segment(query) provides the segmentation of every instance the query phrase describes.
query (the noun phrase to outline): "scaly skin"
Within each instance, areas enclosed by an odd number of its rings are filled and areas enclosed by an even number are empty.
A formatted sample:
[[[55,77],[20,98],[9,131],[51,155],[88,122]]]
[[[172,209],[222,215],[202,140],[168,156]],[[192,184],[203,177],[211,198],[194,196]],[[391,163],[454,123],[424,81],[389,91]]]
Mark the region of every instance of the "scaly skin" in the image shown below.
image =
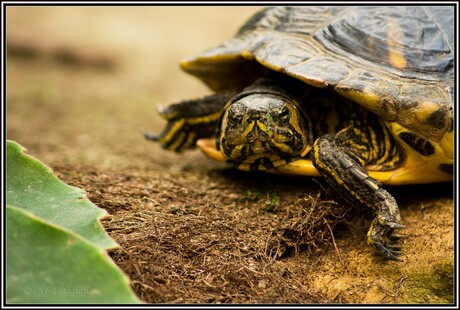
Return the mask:
[[[331,134],[320,137],[313,146],[311,155],[313,164],[332,187],[341,193],[343,197],[352,203],[364,205],[374,210],[376,216],[372,224],[368,233],[368,243],[375,248],[384,256],[391,260],[400,261],[397,256],[400,252],[398,247],[391,243],[393,230],[405,227],[401,224],[401,219],[398,206],[395,200],[387,191],[382,188],[380,183],[369,176],[367,172],[357,160],[353,159],[353,155],[346,152],[344,147],[339,145],[336,141],[336,136]]]

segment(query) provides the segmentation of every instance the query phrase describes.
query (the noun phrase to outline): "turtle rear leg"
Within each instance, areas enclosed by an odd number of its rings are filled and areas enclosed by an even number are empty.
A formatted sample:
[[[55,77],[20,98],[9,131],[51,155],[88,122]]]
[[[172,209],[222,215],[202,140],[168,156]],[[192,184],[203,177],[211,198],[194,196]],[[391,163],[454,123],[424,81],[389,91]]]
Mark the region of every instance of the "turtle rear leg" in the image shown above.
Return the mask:
[[[226,103],[230,100],[234,93],[220,93],[212,95],[206,96],[202,98],[193,100],[188,100],[173,104],[163,110],[158,111],[160,114],[168,123],[160,134],[143,133],[145,138],[152,141],[159,142],[163,148],[169,150],[177,152],[181,152],[187,149],[194,148],[197,140],[201,138],[212,137],[215,133],[216,128],[218,121]]]
[[[317,139],[312,148],[312,162],[323,177],[351,203],[364,205],[373,209],[376,215],[368,233],[368,243],[374,247],[381,254],[390,260],[401,261],[397,256],[400,252],[400,247],[393,243],[398,236],[393,236],[393,232],[397,229],[403,228],[398,206],[393,196],[381,187],[381,183],[369,176],[364,166],[373,160],[372,154],[385,153],[380,150],[376,152],[373,148],[372,141],[366,141],[357,127],[349,127],[335,135],[327,134]],[[398,162],[394,156],[387,161]],[[386,143],[377,143],[381,146]]]

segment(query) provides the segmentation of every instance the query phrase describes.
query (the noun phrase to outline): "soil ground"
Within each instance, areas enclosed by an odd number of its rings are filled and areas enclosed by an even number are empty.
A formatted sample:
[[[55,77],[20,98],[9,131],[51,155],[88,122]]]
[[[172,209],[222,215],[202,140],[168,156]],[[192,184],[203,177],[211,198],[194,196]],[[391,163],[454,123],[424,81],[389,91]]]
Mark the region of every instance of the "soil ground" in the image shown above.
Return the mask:
[[[369,304],[450,303],[454,302],[454,196],[452,183],[397,187],[387,187],[399,203],[405,228],[402,232],[403,262],[389,262],[382,259],[366,244],[366,233],[372,218],[371,211],[351,206],[340,200],[321,178],[294,178],[238,172],[208,160],[197,150],[181,154],[170,153],[143,139],[142,130],[157,132],[166,124],[156,115],[155,106],[210,93],[200,82],[180,71],[178,62],[230,38],[238,28],[258,7],[7,7],[7,138],[16,141],[28,149],[29,153],[50,166],[63,181],[86,190],[90,200],[111,214],[102,224],[120,246],[109,254],[130,278],[135,292],[147,303],[365,303]]]

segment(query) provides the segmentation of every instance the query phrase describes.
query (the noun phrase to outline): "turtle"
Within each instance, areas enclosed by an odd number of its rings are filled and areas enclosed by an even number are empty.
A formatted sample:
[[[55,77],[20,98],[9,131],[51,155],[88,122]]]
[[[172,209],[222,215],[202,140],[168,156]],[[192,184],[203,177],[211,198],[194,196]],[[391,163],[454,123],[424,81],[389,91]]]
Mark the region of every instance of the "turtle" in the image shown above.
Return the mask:
[[[367,242],[387,260],[402,261],[399,230],[404,228],[396,199],[383,187],[393,185],[449,182],[453,180],[454,154],[453,80],[454,6],[354,6],[313,6],[283,7],[266,7],[251,17],[232,37],[192,58],[181,62],[181,68],[206,84],[213,93],[199,98],[181,101],[158,111],[167,122],[161,134],[144,133],[146,139],[159,142],[164,149],[179,152],[198,146],[209,157],[241,170],[323,177],[340,196],[352,204],[371,208],[375,216],[367,234]]]

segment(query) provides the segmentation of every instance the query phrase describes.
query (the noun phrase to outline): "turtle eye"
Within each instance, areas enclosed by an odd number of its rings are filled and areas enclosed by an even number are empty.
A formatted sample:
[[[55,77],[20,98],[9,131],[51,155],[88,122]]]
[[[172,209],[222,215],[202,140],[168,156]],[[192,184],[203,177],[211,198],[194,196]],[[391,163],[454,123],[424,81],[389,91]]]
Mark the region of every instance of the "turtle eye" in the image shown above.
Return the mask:
[[[282,126],[288,125],[290,122],[290,111],[286,108],[281,111],[278,116],[279,124]]]
[[[233,114],[230,114],[231,121],[236,124],[241,124],[243,120],[244,116],[241,114],[237,114],[231,113]]]
[[[245,113],[245,109],[243,105],[236,103],[234,103],[228,110],[227,116],[230,121],[235,124],[241,124],[242,120],[243,121]]]

